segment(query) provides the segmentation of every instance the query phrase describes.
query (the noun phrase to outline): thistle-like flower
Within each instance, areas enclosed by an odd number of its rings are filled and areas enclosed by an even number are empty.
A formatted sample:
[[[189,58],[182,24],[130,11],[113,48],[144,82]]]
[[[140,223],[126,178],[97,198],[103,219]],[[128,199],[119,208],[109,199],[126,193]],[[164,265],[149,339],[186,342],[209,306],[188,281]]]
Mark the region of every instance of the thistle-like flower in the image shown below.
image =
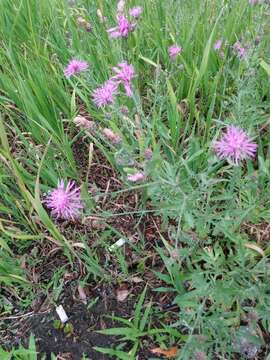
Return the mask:
[[[44,201],[45,205],[51,210],[51,214],[53,217],[70,220],[69,219],[75,220],[74,219],[80,216],[81,212],[84,207],[81,200],[80,189],[81,188],[77,187],[74,181],[69,181],[65,188],[64,180],[59,180],[56,188],[48,194]]]
[[[113,28],[107,30],[108,33],[111,38],[115,38],[124,37],[124,38],[128,37],[129,33],[134,30],[135,26],[135,24],[131,24],[125,16],[121,14],[118,14],[117,19],[117,26]]]
[[[178,56],[177,55],[181,53],[182,49],[182,48],[177,45],[173,45],[171,46],[170,46],[168,50],[169,56],[172,60],[176,60],[174,59]]]
[[[240,42],[236,42],[233,46],[233,47],[237,54],[240,59],[243,59],[246,55],[246,49],[242,46]]]
[[[141,6],[137,6],[132,8],[131,8],[129,12],[130,16],[134,17],[135,19],[139,18],[143,10]]]
[[[214,50],[218,51],[219,50],[221,49],[222,45],[222,41],[220,38],[219,41],[218,39],[214,45]]]
[[[100,108],[113,103],[114,101],[114,96],[116,95],[117,89],[117,85],[114,81],[110,80],[107,80],[104,85],[96,89],[93,93],[93,100],[99,109]]]
[[[64,72],[65,77],[69,78],[70,77],[76,74],[86,70],[88,69],[88,63],[84,61],[74,59],[72,60],[71,60],[65,69]]]
[[[229,126],[220,140],[214,142],[213,147],[215,151],[219,158],[224,159],[230,160],[237,165],[241,161],[245,159],[254,157],[256,153],[257,148],[257,144],[252,141],[244,130],[238,127],[234,126]]]
[[[132,96],[132,91],[131,80],[136,76],[135,71],[133,65],[130,65],[125,62],[121,63],[119,63],[118,66],[113,68],[113,71],[117,74],[110,79],[115,82],[117,85],[121,84],[124,86],[126,93],[127,96],[130,97]]]

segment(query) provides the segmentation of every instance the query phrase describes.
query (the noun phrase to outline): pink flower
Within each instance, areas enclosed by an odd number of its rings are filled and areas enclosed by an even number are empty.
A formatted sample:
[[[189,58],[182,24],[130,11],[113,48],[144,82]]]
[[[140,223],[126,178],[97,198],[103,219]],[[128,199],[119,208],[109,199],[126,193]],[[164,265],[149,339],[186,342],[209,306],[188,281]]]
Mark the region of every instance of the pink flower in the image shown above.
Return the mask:
[[[75,185],[75,182],[69,181],[65,189],[64,180],[60,180],[62,181],[58,181],[58,187],[52,191],[46,198],[44,202],[49,209],[51,209],[51,215],[57,218],[68,219],[73,219],[79,217],[82,209],[83,209],[83,205],[81,201],[80,188]]]
[[[77,73],[79,73],[88,69],[88,65],[87,62],[74,59],[73,60],[72,59],[64,70],[64,76],[68,78]]]
[[[216,51],[221,49],[222,44],[222,40],[220,39],[218,40],[217,41],[214,45],[214,50],[216,50]]]
[[[94,102],[97,106],[99,108],[103,107],[114,102],[114,97],[117,91],[117,84],[111,80],[107,80],[104,85],[96,89],[93,93],[93,100]]]
[[[182,48],[176,45],[171,45],[173,46],[169,47],[168,52],[171,59],[174,60],[178,54],[180,54],[182,50]]]
[[[257,147],[257,144],[253,143],[249,137],[244,130],[238,127],[234,126],[229,126],[224,134],[220,140],[214,142],[213,147],[217,155],[222,159],[226,159],[230,160],[234,163],[237,164],[242,160],[247,158],[251,158],[255,156]]]
[[[123,15],[122,14],[118,14],[117,18],[118,26],[107,30],[111,38],[126,37],[128,36],[129,32],[133,31],[135,26],[134,24],[129,23],[128,19]]]
[[[127,96],[130,97],[132,96],[132,91],[131,80],[136,76],[134,66],[130,65],[125,62],[121,63],[119,63],[118,66],[113,68],[113,71],[117,74],[111,78],[111,80],[116,82],[118,85],[121,84],[124,86]]]
[[[236,51],[239,58],[241,59],[245,57],[246,55],[246,51],[244,47],[242,47],[240,42],[236,42],[233,46],[234,50]]]
[[[129,13],[132,17],[137,18],[139,18],[143,10],[142,7],[138,6],[136,7],[134,7],[130,9]]]
[[[127,176],[128,181],[133,182],[137,182],[144,181],[146,177],[144,173],[142,172],[138,172],[134,174],[132,174]]]

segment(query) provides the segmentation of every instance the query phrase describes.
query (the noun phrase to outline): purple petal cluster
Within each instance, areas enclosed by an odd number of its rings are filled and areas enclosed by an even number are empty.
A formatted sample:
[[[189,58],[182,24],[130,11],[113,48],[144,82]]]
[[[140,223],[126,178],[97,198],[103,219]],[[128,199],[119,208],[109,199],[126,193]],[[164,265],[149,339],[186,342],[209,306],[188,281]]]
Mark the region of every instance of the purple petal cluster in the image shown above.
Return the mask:
[[[68,78],[76,74],[86,70],[88,69],[88,64],[87,62],[75,59],[72,59],[64,70],[64,76]]]
[[[77,187],[74,181],[69,181],[65,188],[64,180],[60,180],[57,187],[51,192],[49,194],[44,201],[45,205],[51,210],[51,216],[58,218],[72,220],[79,217],[83,208],[83,205],[81,200],[80,189],[81,188]]]
[[[214,50],[218,51],[219,50],[221,49],[222,45],[222,41],[220,38],[219,41],[218,39],[214,45]]]
[[[124,38],[128,37],[129,33],[134,30],[135,26],[135,24],[130,23],[127,18],[123,15],[122,14],[118,14],[117,19],[117,26],[113,28],[111,28],[107,30],[111,38],[115,38],[124,37]]]
[[[110,79],[114,81],[119,85],[120,83],[124,86],[126,93],[127,96],[130,97],[132,96],[132,91],[131,80],[136,76],[135,71],[133,65],[130,65],[125,62],[123,62],[118,64],[118,66],[113,68],[113,71],[117,74]]]
[[[125,9],[125,4],[126,6],[125,0],[120,0],[117,5],[117,26],[109,29],[107,31],[110,37],[113,38],[127,38],[130,32],[132,32],[135,28],[137,24],[136,22],[130,22],[128,18],[124,15]],[[142,7],[138,6],[130,9],[129,14],[129,15],[135,19],[139,18],[142,12]]]
[[[93,100],[99,109],[100,108],[113,103],[114,101],[115,96],[117,92],[117,85],[114,81],[110,80],[108,80],[100,87],[96,89],[93,93]]]
[[[253,142],[244,130],[238,127],[234,126],[228,127],[220,140],[214,142],[213,146],[214,150],[220,159],[225,159],[230,160],[234,163],[237,164],[241,161],[245,159],[254,157],[256,154],[257,144]]]
[[[169,56],[172,60],[175,60],[178,54],[180,54],[182,50],[182,48],[177,45],[173,45],[171,46],[170,46],[168,50]]]
[[[121,84],[124,86],[127,96],[130,97],[133,95],[132,88],[131,80],[136,76],[134,67],[126,62],[122,62],[117,65],[118,66],[113,68],[115,75],[111,77],[108,81],[106,81],[104,85],[96,89],[93,93],[93,100],[96,105],[100,108],[113,103],[118,90],[119,85]]]
[[[131,16],[137,19],[138,18],[139,18],[143,10],[142,7],[138,6],[131,8],[129,12],[130,16]]]
[[[246,55],[246,49],[242,46],[240,42],[236,42],[233,46],[233,47],[237,54],[240,59],[243,59]]]

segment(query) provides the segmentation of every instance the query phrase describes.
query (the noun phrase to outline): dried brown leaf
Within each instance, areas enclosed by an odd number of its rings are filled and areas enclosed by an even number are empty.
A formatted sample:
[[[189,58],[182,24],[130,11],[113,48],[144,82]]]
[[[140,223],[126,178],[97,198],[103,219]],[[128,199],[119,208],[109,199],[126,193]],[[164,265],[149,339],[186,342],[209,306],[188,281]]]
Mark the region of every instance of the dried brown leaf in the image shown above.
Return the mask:
[[[160,355],[162,355],[166,357],[167,358],[171,358],[176,357],[178,350],[178,348],[176,347],[171,347],[173,348],[165,349],[159,348],[155,348],[150,350],[153,354]]]

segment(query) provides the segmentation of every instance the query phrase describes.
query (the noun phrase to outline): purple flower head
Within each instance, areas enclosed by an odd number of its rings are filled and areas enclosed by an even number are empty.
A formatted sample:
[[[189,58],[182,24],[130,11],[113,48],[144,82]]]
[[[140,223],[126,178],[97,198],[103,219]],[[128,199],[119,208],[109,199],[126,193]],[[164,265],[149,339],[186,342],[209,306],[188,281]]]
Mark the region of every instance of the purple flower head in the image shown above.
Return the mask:
[[[144,173],[142,172],[138,172],[134,174],[132,174],[127,176],[128,181],[133,182],[139,182],[144,181],[146,177]]]
[[[229,126],[224,134],[220,140],[214,142],[213,146],[214,150],[219,157],[218,158],[231,160],[234,164],[238,164],[238,162],[247,158],[251,158],[255,156],[257,148],[257,144],[253,143],[252,141],[244,130],[238,127],[234,126]]]
[[[237,54],[240,59],[243,59],[246,55],[246,49],[243,47],[242,46],[240,42],[236,42],[233,46],[233,47]]]
[[[64,70],[64,76],[68,78],[77,73],[79,73],[88,69],[88,63],[84,61],[73,59],[73,61],[72,59]]]
[[[216,51],[221,49],[222,44],[222,40],[220,38],[219,41],[218,39],[214,45],[214,50],[216,50]]]
[[[168,51],[169,55],[172,60],[175,60],[176,56],[181,53],[182,49],[182,48],[176,45],[173,45],[169,47]]]
[[[126,37],[128,36],[129,32],[133,31],[135,26],[134,24],[129,23],[128,19],[123,15],[122,14],[118,14],[117,18],[118,26],[110,29],[109,28],[108,32],[111,38]]]
[[[143,10],[141,6],[138,6],[131,8],[129,12],[130,15],[135,18],[139,18]]]
[[[46,205],[51,211],[51,215],[54,217],[64,219],[74,219],[79,217],[82,209],[83,209],[83,205],[81,201],[80,188],[76,186],[75,181],[69,181],[66,188],[64,184],[64,180],[60,180],[56,189],[49,193],[44,201]]]
[[[111,78],[111,80],[116,82],[117,85],[121,84],[124,86],[127,96],[130,97],[132,96],[132,91],[131,80],[136,76],[135,71],[133,65],[130,65],[125,62],[123,62],[118,64],[118,66],[113,68],[113,71],[117,74]]]
[[[114,97],[117,91],[117,83],[116,85],[114,81],[109,80],[104,83],[104,85],[96,89],[93,93],[93,100],[94,102],[97,106],[99,108],[103,107],[114,102]]]

